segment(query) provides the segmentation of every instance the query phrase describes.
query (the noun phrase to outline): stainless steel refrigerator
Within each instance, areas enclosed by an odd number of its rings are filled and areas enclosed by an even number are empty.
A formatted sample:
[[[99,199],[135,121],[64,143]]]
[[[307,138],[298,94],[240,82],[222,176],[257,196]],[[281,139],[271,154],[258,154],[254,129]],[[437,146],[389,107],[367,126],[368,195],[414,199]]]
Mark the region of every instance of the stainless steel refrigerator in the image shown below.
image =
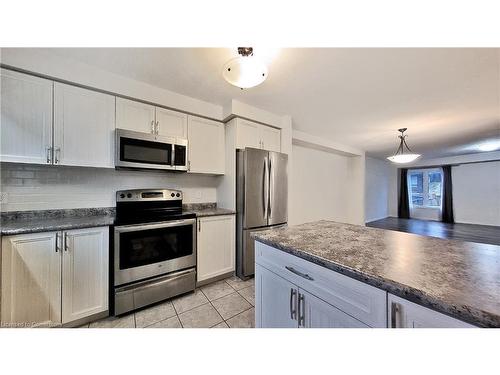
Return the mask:
[[[286,154],[251,148],[237,151],[237,182],[236,186],[237,204],[237,239],[236,274],[241,278],[246,279],[254,274],[254,263],[255,257],[254,242],[250,237],[250,233],[286,225],[287,221],[288,172],[287,170],[288,158]]]

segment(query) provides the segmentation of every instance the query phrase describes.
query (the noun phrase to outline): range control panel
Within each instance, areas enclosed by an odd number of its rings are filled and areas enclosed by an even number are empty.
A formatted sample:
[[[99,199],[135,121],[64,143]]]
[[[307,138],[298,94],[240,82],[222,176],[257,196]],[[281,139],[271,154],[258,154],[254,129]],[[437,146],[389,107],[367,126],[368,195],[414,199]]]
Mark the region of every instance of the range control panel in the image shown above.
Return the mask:
[[[178,200],[182,200],[182,191],[178,190],[168,189],[137,189],[133,190],[127,190],[117,191],[116,196],[116,202],[151,201],[161,201]]]

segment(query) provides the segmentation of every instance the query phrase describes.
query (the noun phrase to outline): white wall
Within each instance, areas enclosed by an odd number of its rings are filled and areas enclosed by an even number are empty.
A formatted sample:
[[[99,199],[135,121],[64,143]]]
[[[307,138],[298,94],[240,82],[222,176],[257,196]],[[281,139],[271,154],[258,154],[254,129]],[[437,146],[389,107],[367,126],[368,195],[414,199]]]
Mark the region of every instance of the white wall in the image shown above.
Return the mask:
[[[365,189],[365,220],[368,222],[388,217],[388,216],[397,215],[397,169],[388,162],[381,160],[367,157],[365,169],[366,170]]]
[[[219,177],[163,172],[130,171],[122,170],[35,165],[1,163],[1,188],[5,201],[0,205],[1,211],[13,211],[51,209],[104,207],[115,207],[115,194],[117,190],[141,188],[172,188],[184,191],[184,203],[217,202],[217,186]]]
[[[359,206],[363,207],[363,195],[359,196],[359,190],[363,191],[363,185],[359,175],[360,164],[364,164],[364,158],[358,157],[348,157],[326,152],[293,144],[292,149],[293,163],[290,170],[291,174],[289,192],[290,196],[289,217],[289,224],[292,225],[324,219],[358,224],[362,224],[364,214],[359,212]],[[360,169],[362,173],[364,178],[364,169]]]
[[[453,194],[455,221],[461,223],[468,223],[500,226],[500,162],[487,162],[489,163],[466,164],[460,165],[452,168]]]

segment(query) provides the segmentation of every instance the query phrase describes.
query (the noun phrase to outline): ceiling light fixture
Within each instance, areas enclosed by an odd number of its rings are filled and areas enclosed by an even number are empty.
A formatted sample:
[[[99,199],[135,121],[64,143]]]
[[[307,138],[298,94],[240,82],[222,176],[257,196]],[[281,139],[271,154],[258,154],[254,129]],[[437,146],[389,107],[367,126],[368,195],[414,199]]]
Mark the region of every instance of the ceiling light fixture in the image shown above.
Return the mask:
[[[267,77],[267,67],[258,59],[253,54],[253,47],[238,47],[238,52],[240,56],[230,60],[223,66],[222,75],[227,82],[242,89],[254,87],[262,83]]]
[[[392,162],[401,164],[405,163],[409,163],[415,160],[422,155],[412,153],[405,140],[407,136],[403,134],[408,128],[402,128],[397,130],[402,134],[397,137],[401,140],[398,148],[394,155],[386,158]],[[405,146],[408,153],[405,153],[404,150]]]
[[[500,149],[500,140],[491,140],[493,141],[488,141],[480,144],[479,143],[478,148],[480,151],[487,152],[494,151]]]

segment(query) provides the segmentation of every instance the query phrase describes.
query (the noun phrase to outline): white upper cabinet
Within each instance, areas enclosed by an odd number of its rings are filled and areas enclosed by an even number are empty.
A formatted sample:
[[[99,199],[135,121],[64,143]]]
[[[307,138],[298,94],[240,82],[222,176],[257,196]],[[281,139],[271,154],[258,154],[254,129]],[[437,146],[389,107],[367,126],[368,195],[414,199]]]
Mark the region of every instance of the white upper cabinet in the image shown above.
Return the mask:
[[[225,174],[225,128],[223,123],[192,116],[188,116],[188,130],[187,134],[189,143],[188,147],[189,151],[189,172],[194,173],[221,174]]]
[[[279,129],[261,125],[260,129],[261,139],[262,145],[261,143],[261,148],[267,150],[271,151],[280,152],[281,150],[281,133]]]
[[[260,148],[261,143],[260,134],[260,125],[256,123],[241,119],[238,119],[236,125],[236,148],[243,149],[247,147],[256,148]]]
[[[52,160],[50,155],[52,143],[52,98],[53,82],[48,80],[8,70],[1,69],[1,148],[0,161],[40,164],[51,164]]]
[[[222,216],[215,216],[198,218],[197,251],[197,281],[200,282],[222,275],[229,273],[234,272],[235,268],[235,219],[234,215],[226,215]]]
[[[60,250],[56,243],[56,232],[47,232],[3,237],[1,259],[2,266],[1,279],[1,322],[4,327],[12,324],[15,328],[16,324],[31,326],[53,326],[61,323],[61,255]]]
[[[187,115],[183,113],[135,101],[116,97],[116,128],[125,129],[139,132],[155,134],[166,136],[185,138],[187,137]]]
[[[109,231],[108,227],[98,227],[65,231],[64,233],[62,286],[62,324],[108,310],[108,287]]]
[[[56,82],[54,86],[54,164],[77,166],[99,167],[114,168],[114,160],[113,156],[115,120],[115,97],[110,95]]]
[[[116,128],[125,129],[140,132],[151,133],[155,133],[155,106],[150,105],[135,101],[125,99],[117,97],[116,100]]]
[[[159,107],[156,107],[156,133],[163,136],[170,136],[174,137],[187,138],[187,128],[188,116],[185,114],[180,112],[174,111]]]
[[[237,119],[236,124],[236,148],[243,149],[247,147],[256,148],[272,151],[281,152],[281,130],[275,128],[250,121],[242,119]]]

